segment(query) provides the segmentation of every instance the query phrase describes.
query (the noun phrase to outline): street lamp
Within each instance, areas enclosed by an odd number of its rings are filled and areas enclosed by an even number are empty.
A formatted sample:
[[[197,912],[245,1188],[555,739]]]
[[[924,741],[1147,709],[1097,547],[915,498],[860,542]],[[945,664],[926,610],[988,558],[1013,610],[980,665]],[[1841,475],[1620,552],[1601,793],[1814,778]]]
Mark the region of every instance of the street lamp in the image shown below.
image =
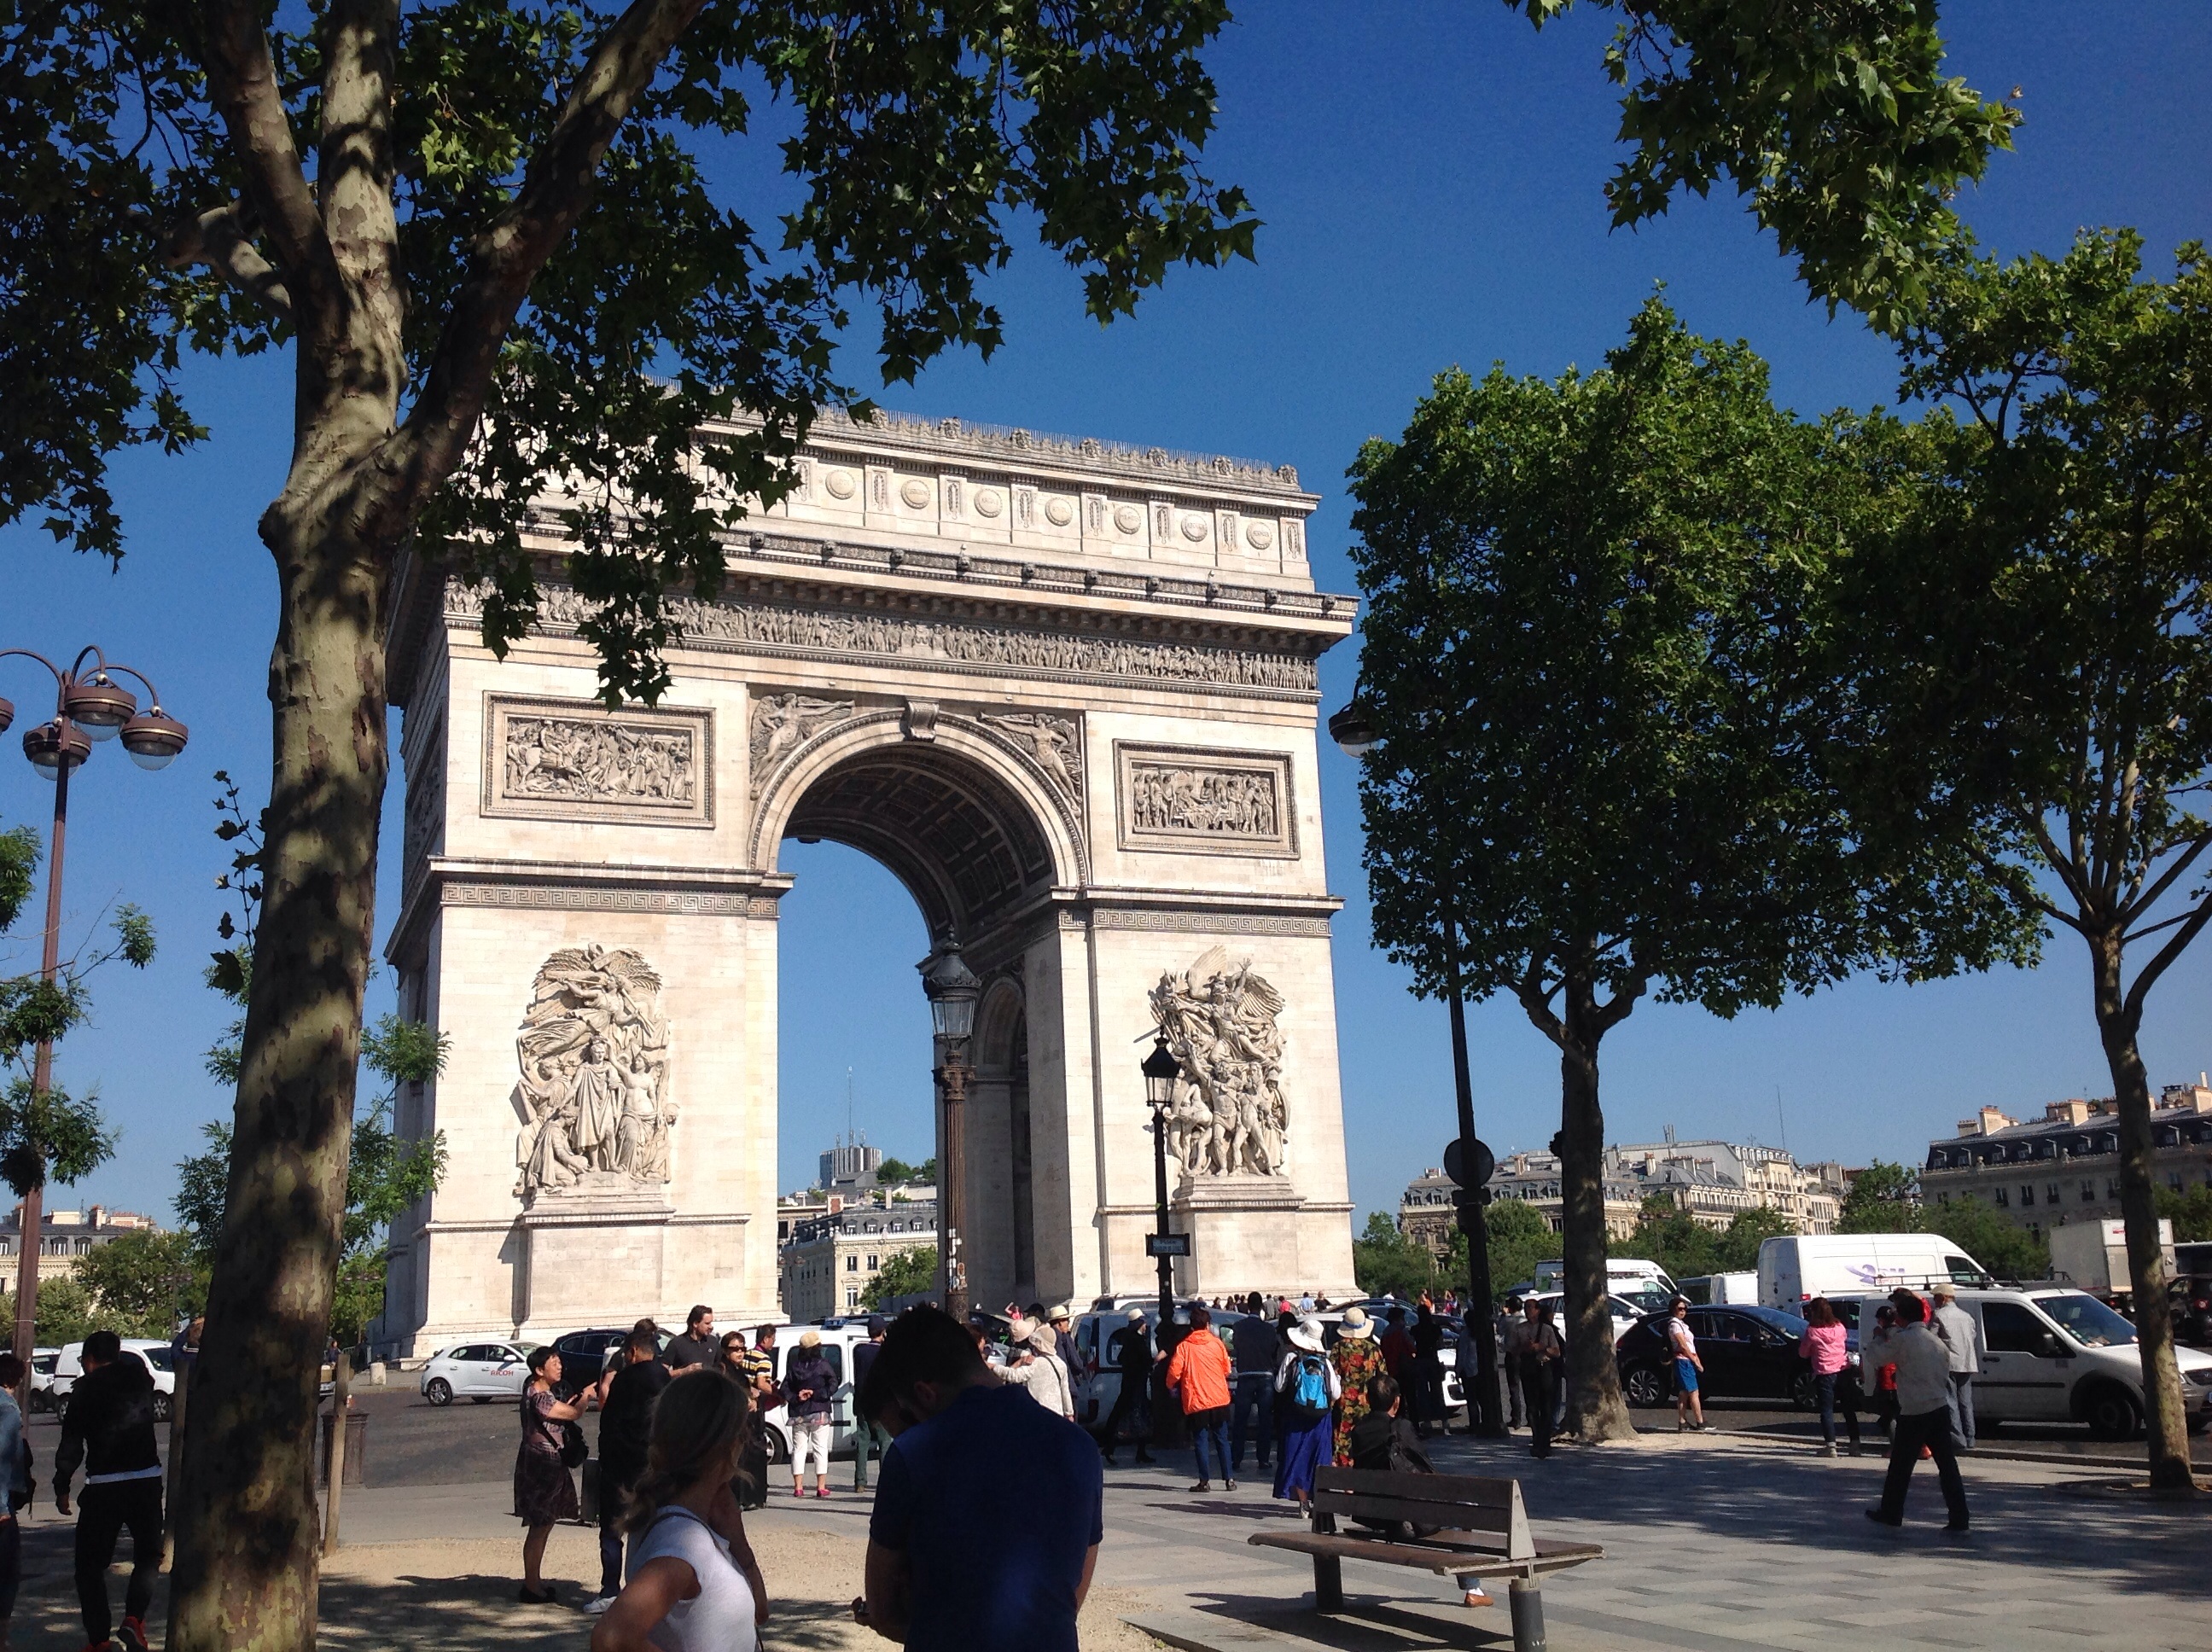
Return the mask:
[[[965,1197],[964,1104],[969,1077],[969,1048],[982,984],[964,963],[957,939],[950,935],[920,968],[931,1007],[937,1060],[935,1073],[943,1099],[939,1204],[945,1309],[964,1326],[969,1312],[968,1290],[961,1250]]]
[[[1477,1357],[1476,1382],[1469,1399],[1471,1430],[1479,1436],[1498,1436],[1505,1433],[1496,1367],[1497,1349],[1491,1325],[1492,1291],[1484,1204],[1488,1192],[1480,1182],[1455,1189],[1459,1228],[1468,1236],[1470,1302],[1463,1322],[1463,1333],[1473,1339]],[[1458,928],[1450,859],[1440,855],[1434,868],[1446,956],[1447,997],[1453,1054],[1459,1134],[1458,1166],[1471,1176],[1480,1156],[1477,1149],[1462,985]],[[1381,727],[1370,705],[1357,688],[1352,700],[1328,720],[1331,737],[1351,757],[1362,759],[1382,740]]]
[[[52,674],[58,685],[54,716],[26,730],[22,743],[27,758],[56,788],[49,845],[46,908],[40,980],[50,984],[58,974],[61,897],[70,777],[89,758],[94,744],[118,737],[133,762],[148,770],[162,768],[183,750],[189,735],[185,725],[164,713],[154,683],[136,670],[108,662],[97,647],[87,647],[65,670],[29,649],[0,649],[0,658],[21,657],[35,660]],[[43,1175],[26,1193],[22,1200],[14,1349],[26,1372],[18,1396],[27,1415],[28,1370],[33,1351],[39,1255],[43,1238]],[[42,1039],[35,1048],[32,1094],[40,1096],[52,1087],[52,1039]],[[135,695],[113,679],[118,673],[142,683],[152,703],[142,714]],[[12,726],[15,708],[0,697],[0,732]]]
[[[1173,1316],[1172,1258],[1165,1242],[1169,1224],[1165,1144],[1167,1121],[1181,1068],[1166,1043],[1164,1032],[1156,1033],[1156,1047],[1141,1064],[1148,1102],[1152,1110],[1156,1180],[1156,1216],[1154,1248],[1157,1254],[1158,1295],[1158,1322],[1163,1336]]]

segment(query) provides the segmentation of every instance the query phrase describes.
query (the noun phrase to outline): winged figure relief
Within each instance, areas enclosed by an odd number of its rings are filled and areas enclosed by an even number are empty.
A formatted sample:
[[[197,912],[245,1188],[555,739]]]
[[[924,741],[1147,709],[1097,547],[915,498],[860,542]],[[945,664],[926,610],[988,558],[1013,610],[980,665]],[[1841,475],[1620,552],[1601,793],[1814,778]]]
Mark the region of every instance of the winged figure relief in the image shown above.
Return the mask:
[[[1192,1175],[1242,1172],[1271,1175],[1284,1173],[1288,1131],[1287,1107],[1279,1085],[1284,1042],[1277,1018],[1285,1002],[1280,993],[1253,970],[1250,959],[1233,959],[1224,947],[1208,949],[1187,971],[1164,973],[1149,998],[1153,1015],[1182,1072],[1168,1121],[1170,1151]]]
[[[616,1172],[638,1181],[665,1181],[669,1175],[669,1136],[676,1114],[666,1097],[669,1033],[657,1001],[662,981],[636,951],[592,945],[556,951],[539,969],[516,1039],[520,1077],[514,1096],[523,1122],[517,1141],[518,1197],[574,1186],[593,1172]]]

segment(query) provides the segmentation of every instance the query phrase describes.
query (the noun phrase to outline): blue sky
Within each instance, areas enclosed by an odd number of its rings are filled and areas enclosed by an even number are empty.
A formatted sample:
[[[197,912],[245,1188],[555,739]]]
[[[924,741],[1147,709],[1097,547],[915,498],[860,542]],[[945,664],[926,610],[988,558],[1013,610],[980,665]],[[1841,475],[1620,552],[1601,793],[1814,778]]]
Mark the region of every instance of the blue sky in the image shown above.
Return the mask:
[[[1075,278],[1033,247],[993,283],[1008,343],[990,362],[956,357],[882,398],[902,410],[1293,463],[1324,501],[1310,537],[1320,581],[1352,591],[1342,474],[1361,440],[1400,430],[1433,374],[1453,363],[1546,374],[1598,360],[1656,282],[1695,329],[1747,339],[1772,361],[1777,397],[1805,412],[1891,398],[1893,357],[1850,317],[1830,322],[1733,198],[1691,203],[1637,234],[1607,232],[1600,188],[1618,158],[1601,14],[1576,15],[1539,36],[1495,3],[1352,8],[1274,0],[1231,27],[1212,56],[1222,104],[1208,170],[1245,185],[1263,220],[1256,264],[1177,274],[1131,319],[1103,330],[1082,317]],[[154,913],[164,950],[149,972],[100,981],[95,1019],[64,1048],[64,1081],[96,1088],[124,1136],[120,1156],[76,1193],[169,1216],[175,1163],[229,1104],[199,1066],[226,1016],[198,976],[221,909],[211,771],[227,767],[256,798],[265,791],[272,578],[252,523],[281,481],[289,438],[284,368],[269,361],[195,367],[187,385],[213,439],[181,459],[134,453],[117,471],[131,548],[119,572],[58,550],[34,528],[0,532],[0,644],[63,653],[91,641],[154,676],[194,741],[171,770],[148,776],[106,747],[75,785],[67,902],[76,934],[118,897]],[[1692,1010],[1645,1004],[1606,1042],[1603,1101],[1615,1139],[1680,1133],[1785,1141],[1800,1157],[1911,1157],[1984,1102],[2014,1110],[2107,1089],[2079,948],[2055,940],[2042,969],[1910,989],[1862,981],[1729,1024]],[[2021,88],[2027,125],[1963,209],[1986,244],[2002,253],[2062,249],[2079,225],[2136,225],[2160,271],[2177,243],[2207,232],[2212,9],[2142,0],[2121,7],[1984,0],[1944,7],[1953,68],[1989,95]],[[879,1145],[918,1158],[928,1143],[927,1023],[913,967],[926,944],[918,912],[890,876],[849,849],[791,845],[784,864],[800,876],[783,909],[781,1183],[800,1184],[844,1116],[848,1067],[857,1121]],[[1445,1023],[1369,944],[1352,765],[1330,747],[1322,759],[1331,884],[1348,902],[1337,926],[1337,988],[1352,1195],[1363,1210],[1389,1206],[1454,1128]],[[1515,1008],[1492,1003],[1470,1011],[1478,1122],[1495,1147],[1540,1146],[1558,1127],[1557,1058]],[[2155,994],[2143,1042],[2154,1084],[2212,1067],[2212,953],[2201,945]],[[44,822],[52,792],[23,762],[0,756],[0,823]],[[765,222],[759,144],[723,161],[732,203]],[[19,662],[0,662],[0,689],[30,714],[46,692]],[[1349,644],[1323,661],[1328,705],[1346,696],[1357,663]],[[21,938],[0,944],[0,968],[35,963]],[[397,847],[397,790],[386,808],[386,846]]]

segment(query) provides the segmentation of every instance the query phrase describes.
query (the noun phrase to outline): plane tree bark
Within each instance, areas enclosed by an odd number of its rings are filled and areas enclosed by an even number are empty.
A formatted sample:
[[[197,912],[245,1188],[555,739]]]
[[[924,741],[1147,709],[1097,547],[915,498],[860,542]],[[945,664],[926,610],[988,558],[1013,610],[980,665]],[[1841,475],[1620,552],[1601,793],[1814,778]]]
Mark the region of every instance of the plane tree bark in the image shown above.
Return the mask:
[[[1370,441],[1352,470],[1364,618],[1361,697],[1381,739],[1363,759],[1361,792],[1376,937],[1430,996],[1447,984],[1440,872],[1455,893],[1464,981],[1475,997],[1510,996],[1561,1053],[1561,1161],[1571,1412],[1586,1441],[1627,1437],[1607,1302],[1600,1045],[1646,995],[1729,1016],[1869,968],[1905,975],[1943,973],[2018,953],[2027,929],[1977,904],[1978,872],[1901,847],[1879,859],[1862,852],[1823,758],[1838,696],[1822,645],[1825,581],[1856,535],[1883,510],[1892,428],[1838,416],[1809,425],[1771,405],[1764,364],[1746,348],[1692,337],[1654,299],[1598,373],[1542,379],[1443,374],[1398,442]]]

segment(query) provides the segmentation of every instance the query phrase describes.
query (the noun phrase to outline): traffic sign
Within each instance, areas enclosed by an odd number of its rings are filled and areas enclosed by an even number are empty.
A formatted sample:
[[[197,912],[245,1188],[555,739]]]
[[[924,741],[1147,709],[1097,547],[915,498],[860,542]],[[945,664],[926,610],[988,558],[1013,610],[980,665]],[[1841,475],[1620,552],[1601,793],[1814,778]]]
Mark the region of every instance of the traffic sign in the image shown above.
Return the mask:
[[[1449,1178],[1462,1187],[1481,1187],[1490,1181],[1495,1171],[1495,1157],[1486,1145],[1478,1139],[1473,1141],[1472,1167],[1468,1166],[1463,1150],[1465,1144],[1462,1139],[1455,1138],[1446,1145],[1444,1151],[1444,1167]],[[1473,1175],[1465,1173],[1471,1168]]]
[[[1166,1234],[1150,1233],[1146,1236],[1146,1255],[1153,1259],[1191,1256],[1191,1236],[1187,1233]]]

